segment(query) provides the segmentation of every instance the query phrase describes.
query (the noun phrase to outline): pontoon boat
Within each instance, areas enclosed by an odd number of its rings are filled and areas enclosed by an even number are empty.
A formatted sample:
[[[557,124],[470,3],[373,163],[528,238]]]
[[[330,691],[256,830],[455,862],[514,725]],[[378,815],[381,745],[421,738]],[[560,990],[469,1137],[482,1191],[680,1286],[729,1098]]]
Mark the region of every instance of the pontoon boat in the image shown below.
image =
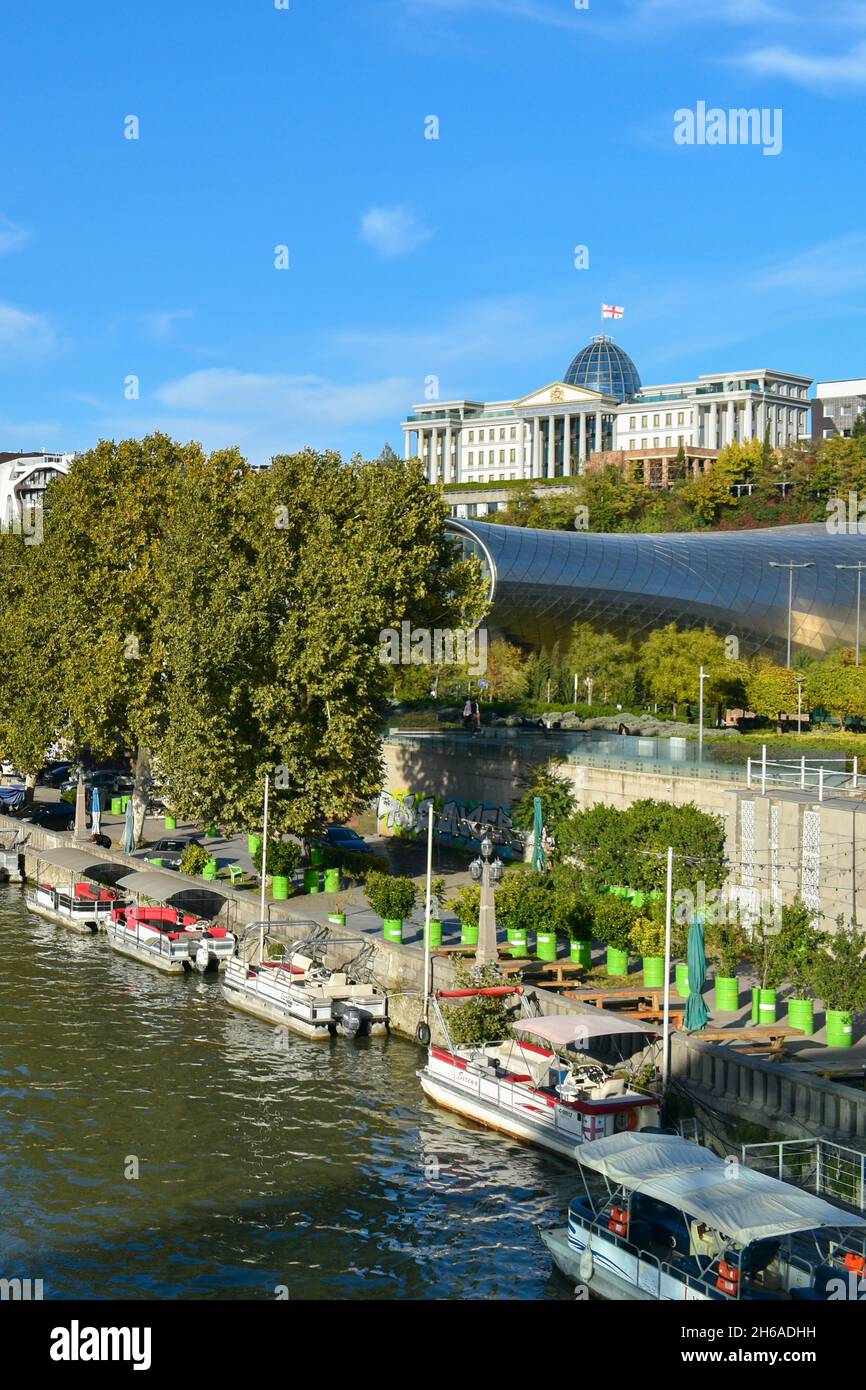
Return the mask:
[[[623,1068],[615,1069],[586,1057],[595,1039],[619,1035],[645,1036],[659,1029],[598,1010],[574,1015],[522,1019],[512,1024],[516,1039],[480,1046],[454,1046],[439,1001],[479,995],[523,996],[519,985],[438,992],[434,997],[434,1008],[447,1045],[430,1044],[427,1065],[418,1072],[423,1091],[435,1103],[482,1124],[571,1158],[577,1146],[623,1130],[638,1130],[659,1124],[659,1097],[632,1089]]]
[[[65,847],[45,851],[46,861],[37,860],[35,883],[25,893],[25,903],[31,911],[67,926],[83,934],[93,934],[108,925],[113,909],[125,905],[125,900],[111,887],[99,886],[98,873],[101,869],[113,867],[97,862],[94,852]],[[43,861],[53,873],[57,869],[69,870],[69,886],[59,887],[42,880],[40,872]],[[98,880],[94,882],[80,882],[81,878]]]
[[[576,1154],[586,1190],[569,1206],[568,1225],[541,1234],[558,1268],[569,1278],[604,1297],[616,1300],[783,1300],[806,1301],[849,1298],[866,1269],[866,1218],[842,1209],[813,1194],[719,1156],[707,1148],[675,1135],[624,1132],[583,1147]]]
[[[138,895],[139,903],[135,906],[119,906],[112,911],[107,928],[110,946],[119,953],[141,961],[169,973],[178,974],[196,969],[214,971],[225,967],[235,948],[236,938],[226,925],[217,925],[214,919],[218,917],[226,901],[224,896],[207,889],[184,887],[174,874],[145,871],[127,873],[119,882],[120,888]],[[141,904],[141,897],[156,900],[156,904]]]
[[[387,1032],[387,997],[372,978],[372,963],[376,944],[359,937],[333,937],[327,927],[311,923],[306,935],[290,944],[273,936],[275,923],[254,923],[241,935],[235,957],[228,963],[223,986],[226,999],[231,1004],[269,1022],[285,1026],[310,1038],[326,1038],[339,1032],[350,1037]],[[349,961],[339,964],[335,952],[342,956],[359,947]]]

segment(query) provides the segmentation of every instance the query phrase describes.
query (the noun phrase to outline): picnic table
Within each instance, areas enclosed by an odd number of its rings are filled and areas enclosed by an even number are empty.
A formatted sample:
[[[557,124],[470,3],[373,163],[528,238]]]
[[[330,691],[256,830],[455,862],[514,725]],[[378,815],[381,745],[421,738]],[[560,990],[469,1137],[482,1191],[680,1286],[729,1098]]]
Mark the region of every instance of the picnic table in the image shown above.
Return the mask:
[[[570,988],[574,983],[574,977],[582,974],[586,968],[580,963],[567,960],[551,962],[534,959],[506,960],[500,963],[501,972],[506,975],[522,972],[528,976],[527,983],[536,983],[547,989]]]
[[[773,1024],[748,1026],[736,1028],[704,1028],[694,1035],[706,1041],[715,1041],[738,1047],[743,1052],[757,1054],[766,1053],[769,1059],[776,1060],[783,1058],[786,1054],[786,1043],[790,1038],[805,1035],[802,1029]]]
[[[849,1077],[862,1082],[866,1081],[866,1062],[851,1062],[847,1063],[837,1062],[823,1063],[819,1061],[802,1061],[798,1059],[796,1064],[798,1069],[820,1077],[825,1080],[840,1079],[844,1077]]]
[[[570,997],[603,1009],[607,1003],[616,1003],[633,1005],[635,1010],[639,1009],[645,1000],[654,1011],[662,1011],[663,1005],[664,988],[640,987],[626,987],[615,989],[583,989],[575,991]]]

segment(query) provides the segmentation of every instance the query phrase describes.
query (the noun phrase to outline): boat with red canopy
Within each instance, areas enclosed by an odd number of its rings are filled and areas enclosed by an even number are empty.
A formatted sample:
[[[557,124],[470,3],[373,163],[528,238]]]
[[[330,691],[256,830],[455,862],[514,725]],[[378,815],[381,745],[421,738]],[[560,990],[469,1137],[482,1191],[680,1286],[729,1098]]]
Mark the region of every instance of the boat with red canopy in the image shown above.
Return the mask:
[[[576,1146],[611,1134],[659,1127],[659,1096],[634,1088],[628,1063],[615,1068],[590,1056],[593,1043],[604,1038],[621,1038],[645,1044],[659,1028],[599,1010],[574,1015],[522,1018],[512,1024],[513,1038],[479,1046],[453,1045],[440,1001],[481,995],[523,998],[521,986],[438,991],[433,996],[434,1009],[445,1044],[430,1042],[427,1065],[418,1072],[423,1092],[437,1104],[494,1129],[571,1158]]]

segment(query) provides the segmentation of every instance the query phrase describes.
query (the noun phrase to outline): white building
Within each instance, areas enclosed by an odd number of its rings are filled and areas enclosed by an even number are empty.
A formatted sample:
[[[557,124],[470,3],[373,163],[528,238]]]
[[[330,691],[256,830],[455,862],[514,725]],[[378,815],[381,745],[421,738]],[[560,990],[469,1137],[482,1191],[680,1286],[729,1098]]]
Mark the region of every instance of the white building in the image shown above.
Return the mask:
[[[762,369],[702,375],[697,381],[643,387],[633,361],[612,339],[599,335],[576,355],[563,378],[516,400],[486,402],[463,400],[418,404],[403,424],[406,457],[418,456],[424,461],[430,479],[449,483],[490,482],[565,476],[583,472],[593,453],[621,450],[638,454],[683,446],[717,450],[730,442],[769,437],[771,445],[780,447],[808,437],[810,429],[809,377]]]
[[[58,476],[67,473],[75,454],[22,453],[0,452],[0,525],[7,529],[20,522],[24,509],[42,505],[45,491],[51,481]]]
[[[813,407],[813,437],[817,440],[837,436],[849,437],[859,416],[866,415],[866,377],[836,381],[816,383]]]

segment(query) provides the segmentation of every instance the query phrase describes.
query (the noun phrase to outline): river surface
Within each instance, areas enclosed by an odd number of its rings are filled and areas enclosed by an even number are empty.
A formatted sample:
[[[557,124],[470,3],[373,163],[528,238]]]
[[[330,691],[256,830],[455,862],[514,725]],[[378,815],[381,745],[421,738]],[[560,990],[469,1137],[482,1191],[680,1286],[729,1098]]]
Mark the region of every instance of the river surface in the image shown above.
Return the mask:
[[[554,1269],[537,1231],[560,1221],[580,1182],[575,1167],[449,1116],[423,1099],[415,1073],[424,1054],[399,1037],[312,1043],[238,1013],[226,1004],[216,979],[170,977],[112,953],[104,937],[82,937],[27,912],[19,887],[0,886],[0,1277],[42,1279],[45,1298],[121,1299],[238,1298],[388,1299],[465,1298],[572,1299],[572,1288]]]

